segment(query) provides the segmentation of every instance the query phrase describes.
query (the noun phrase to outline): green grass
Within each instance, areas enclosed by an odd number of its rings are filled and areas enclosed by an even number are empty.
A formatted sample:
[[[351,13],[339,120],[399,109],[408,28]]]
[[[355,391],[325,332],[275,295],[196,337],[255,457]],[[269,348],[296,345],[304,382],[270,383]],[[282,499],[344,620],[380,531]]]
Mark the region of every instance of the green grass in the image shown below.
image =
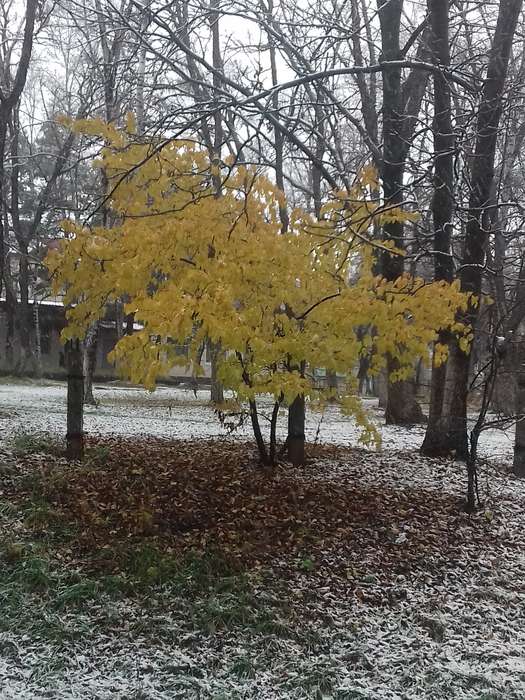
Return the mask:
[[[0,546],[0,630],[28,634],[41,640],[65,642],[85,634],[85,615],[90,616],[93,610],[110,609],[114,601],[127,599],[149,613],[133,625],[140,627],[141,634],[171,638],[175,636],[168,616],[159,611],[171,610],[180,628],[211,635],[216,631],[241,627],[256,635],[293,636],[293,632],[280,618],[281,611],[254,594],[251,580],[246,574],[235,570],[227,560],[216,552],[191,553],[181,559],[147,546],[128,550],[125,554],[113,552],[113,556],[122,558],[123,566],[118,573],[112,574],[76,569],[56,558],[54,548],[49,549],[49,542],[7,541]],[[112,620],[105,612],[91,625],[92,631],[109,624],[118,627],[124,620]],[[76,615],[81,623],[74,623]]]
[[[306,693],[308,697],[320,698],[329,695],[333,698],[333,693],[338,680],[338,670],[335,664],[331,665],[324,661],[318,661],[312,660],[298,679],[295,675],[286,685],[295,690],[299,689]]]
[[[89,467],[105,466],[110,453],[110,448],[105,445],[96,445],[92,447],[86,446],[84,453],[84,464]]]
[[[85,634],[85,629],[73,630],[80,625],[72,625],[71,620],[66,622],[58,612],[57,600],[61,591],[67,586],[66,577],[59,577],[51,569],[45,558],[32,553],[21,557],[15,563],[1,562],[0,585],[0,608],[2,612],[0,619],[0,630],[20,634],[27,634],[44,641],[62,642]]]
[[[243,574],[225,557],[220,552],[210,549],[201,552],[189,551],[181,557],[146,542],[139,542],[134,545],[127,546],[117,545],[108,545],[98,552],[98,564],[100,568],[110,567],[117,568],[127,576],[137,591],[155,586],[164,586],[181,595],[193,596],[213,590],[222,591],[235,590],[244,583]]]
[[[65,446],[64,440],[57,435],[41,431],[27,431],[22,430],[15,432],[10,441],[10,446],[13,452],[17,456],[24,456],[36,454],[49,454],[55,456],[60,456],[64,454]]]
[[[10,519],[17,516],[19,509],[11,502],[7,500],[0,500],[0,518],[5,518]]]
[[[60,436],[56,434],[43,431],[28,431],[20,430],[15,433],[9,441],[9,445],[13,454],[20,457],[41,454],[51,455],[57,457],[65,456],[65,440]],[[109,446],[103,445],[85,446],[83,464],[86,468],[90,468],[105,465],[109,456]]]
[[[255,678],[257,669],[257,666],[252,659],[244,655],[238,655],[233,661],[229,670],[230,674],[234,675],[240,679],[248,679]]]
[[[17,539],[6,539],[0,543],[0,599],[12,614],[6,614],[3,624],[4,629],[14,623],[17,608],[33,609],[35,615],[22,619],[22,627],[44,621],[44,609],[50,619],[58,611],[76,607],[88,607],[95,601],[120,599],[124,597],[145,601],[150,595],[182,600],[187,622],[203,632],[245,624],[257,629],[257,624],[272,624],[260,611],[253,595],[248,577],[220,552],[210,549],[201,552],[193,551],[181,556],[142,541],[127,545],[112,542],[92,553],[83,553],[79,571],[71,571],[60,555],[62,548],[74,542],[76,529],[50,501],[53,494],[59,493],[67,483],[69,465],[63,464],[48,472],[35,472],[20,475],[19,485],[27,497],[17,508],[2,502],[1,514],[8,520],[21,516],[24,528]],[[17,437],[18,450],[54,449],[54,443],[25,434]],[[51,636],[62,635],[63,631],[52,629]],[[103,452],[92,457],[104,460]]]
[[[269,629],[282,632],[284,626],[275,621],[274,608],[254,595],[252,588],[253,582],[247,574],[240,571],[226,558],[217,551],[191,552],[180,558],[162,552],[150,546],[141,546],[128,552],[122,557],[122,567],[133,590],[139,594],[160,586],[166,593],[186,602],[189,619],[193,627],[207,634],[211,634],[220,629],[229,629],[237,626],[248,627],[255,633],[267,633]]]
[[[34,500],[30,502],[27,507],[24,520],[25,527],[38,531],[47,531],[54,526],[57,526],[62,520],[60,513],[50,505],[46,500]]]
[[[287,595],[270,597],[260,592],[264,574],[241,570],[236,562],[213,547],[180,555],[145,538],[127,542],[110,542],[91,551],[77,548],[78,526],[65,516],[55,498],[67,485],[71,469],[93,468],[93,464],[103,464],[108,455],[106,447],[87,454],[88,464],[69,465],[62,460],[48,464],[42,459],[42,469],[23,469],[9,478],[18,493],[16,502],[5,499],[0,502],[0,516],[3,533],[17,533],[0,535],[0,631],[29,636],[33,640],[66,646],[74,641],[89,639],[101,631],[140,633],[141,637],[180,643],[181,634],[191,638],[236,629],[255,639],[290,640],[315,648],[318,642],[286,606]],[[43,433],[17,433],[12,442],[17,455],[58,454],[62,447],[57,437]],[[233,672],[240,677],[251,677],[256,668],[249,659],[238,658],[233,661]],[[306,558],[305,571],[310,570],[310,560]]]

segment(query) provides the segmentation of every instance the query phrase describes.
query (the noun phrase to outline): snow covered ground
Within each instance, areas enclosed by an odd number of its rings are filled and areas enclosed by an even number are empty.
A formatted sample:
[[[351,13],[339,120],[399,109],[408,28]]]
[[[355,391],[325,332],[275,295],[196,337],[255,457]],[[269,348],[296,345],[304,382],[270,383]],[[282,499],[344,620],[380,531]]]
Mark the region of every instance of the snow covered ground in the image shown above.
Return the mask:
[[[373,558],[364,558],[353,596],[340,593],[329,585],[330,571],[299,571],[285,595],[290,597],[290,607],[302,607],[301,634],[280,633],[275,626],[264,632],[236,627],[204,631],[189,624],[185,604],[158,590],[148,602],[100,597],[87,608],[58,608],[43,593],[34,614],[61,631],[48,639],[30,631],[23,594],[20,599],[20,631],[0,625],[0,700],[169,700],[177,698],[192,700],[351,700],[525,700],[525,484],[510,477],[505,467],[512,454],[512,436],[492,430],[481,438],[481,453],[500,464],[483,468],[480,484],[486,508],[473,518],[435,510],[439,533],[450,528],[450,542],[437,543],[432,553],[415,573],[392,574],[376,560],[382,551],[379,539]],[[362,452],[352,461],[321,459],[303,477],[338,484],[348,483],[379,484],[387,498],[422,488],[437,503],[445,494],[460,498],[464,480],[462,467],[449,460],[423,460],[417,453],[423,434],[423,428],[383,428],[383,456]],[[207,402],[207,394],[162,387],[153,395],[137,389],[97,386],[98,407],[87,410],[86,427],[89,432],[151,435],[176,438],[220,435],[224,433]],[[65,431],[65,386],[58,383],[46,385],[0,383],[0,436],[5,439],[18,430]],[[308,417],[308,439],[355,446],[358,434],[354,424],[329,407],[322,420],[315,414]],[[402,525],[384,537],[391,537],[400,562],[404,551],[435,536],[432,521],[424,523],[409,511],[401,515]],[[280,596],[276,565],[275,581],[260,586],[260,597]],[[0,587],[0,611],[7,602],[6,589]],[[379,423],[382,416],[369,402]]]
[[[226,434],[208,402],[208,389],[200,389],[196,394],[190,389],[161,386],[153,393],[138,388],[101,384],[95,386],[95,395],[99,403],[99,407],[86,407],[85,428],[88,433],[135,435],[139,434],[173,438],[213,437]],[[17,429],[31,429],[64,433],[66,420],[66,388],[64,383],[0,383],[0,437]],[[354,421],[342,415],[336,407],[328,407],[323,414],[316,412],[308,412],[306,430],[307,440],[331,443],[357,447],[360,432]],[[413,426],[409,429],[382,425],[383,414],[377,407],[377,399],[365,399],[365,404],[381,432],[384,450],[399,449],[418,449],[424,438],[424,426]],[[480,438],[480,455],[498,461],[509,461],[512,457],[514,431],[486,430]],[[251,437],[250,425],[246,424],[235,434]],[[280,425],[284,429],[284,415]]]

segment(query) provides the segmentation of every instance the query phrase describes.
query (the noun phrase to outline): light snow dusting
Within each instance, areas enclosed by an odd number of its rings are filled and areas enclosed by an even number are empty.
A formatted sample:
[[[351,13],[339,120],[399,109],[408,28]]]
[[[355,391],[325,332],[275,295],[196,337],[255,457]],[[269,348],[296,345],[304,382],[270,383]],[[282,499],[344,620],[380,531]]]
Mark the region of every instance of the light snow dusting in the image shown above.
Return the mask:
[[[94,394],[99,403],[98,407],[85,407],[85,429],[88,433],[133,435],[145,435],[179,439],[227,435],[209,403],[209,390],[201,387],[198,391],[170,386],[160,386],[152,393],[136,387],[126,387],[100,384],[95,386]],[[3,433],[20,429],[37,430],[64,433],[66,421],[66,384],[57,382],[50,384],[0,384],[0,417]],[[360,434],[359,428],[351,418],[342,415],[336,406],[328,406],[323,413],[308,411],[306,430],[307,440],[357,447]],[[377,399],[364,399],[364,403],[381,433],[383,450],[419,449],[424,436],[424,426],[399,427],[382,425],[383,413],[377,407]],[[482,432],[479,449],[481,456],[499,461],[510,460],[512,456],[514,432],[492,429]],[[249,421],[234,434],[246,437],[252,437]],[[284,432],[285,418],[284,411],[281,420],[281,436]]]
[[[475,526],[466,514],[459,527],[465,530],[456,551],[438,566],[431,560],[424,574],[398,574],[387,590],[381,572],[372,560],[362,562],[369,574],[361,577],[358,597],[339,596],[334,588],[323,584],[322,573],[310,578],[301,570],[290,583],[290,597],[305,610],[300,635],[281,635],[275,625],[264,632],[239,628],[196,630],[185,617],[184,603],[158,590],[146,608],[143,600],[98,598],[86,609],[65,608],[48,614],[61,629],[55,641],[0,628],[0,696],[2,700],[64,699],[191,700],[367,699],[372,700],[525,700],[525,484],[509,476],[513,435],[493,430],[481,435],[480,454],[494,461],[481,464],[480,486],[484,507],[478,517],[489,534],[483,547],[468,539]],[[213,437],[226,434],[207,402],[208,392],[161,386],[153,395],[136,388],[97,385],[95,391],[100,406],[86,409],[85,426],[89,433],[156,436],[167,438]],[[346,480],[380,484],[386,494],[423,488],[430,498],[447,493],[460,499],[464,488],[464,466],[449,460],[425,460],[417,454],[425,428],[382,428],[383,452],[380,456],[365,451],[350,464],[341,459],[320,458],[297,478],[342,483]],[[0,383],[0,429],[3,440],[21,430],[65,432],[65,386],[61,384],[16,384]],[[331,406],[323,414],[308,415],[307,439],[350,446],[357,445],[358,429]],[[408,511],[400,528],[391,534],[391,542],[402,550],[424,535]],[[279,594],[277,561],[274,583],[261,585],[260,597]],[[382,414],[370,399],[369,407],[379,425]],[[239,434],[250,436],[246,425]]]

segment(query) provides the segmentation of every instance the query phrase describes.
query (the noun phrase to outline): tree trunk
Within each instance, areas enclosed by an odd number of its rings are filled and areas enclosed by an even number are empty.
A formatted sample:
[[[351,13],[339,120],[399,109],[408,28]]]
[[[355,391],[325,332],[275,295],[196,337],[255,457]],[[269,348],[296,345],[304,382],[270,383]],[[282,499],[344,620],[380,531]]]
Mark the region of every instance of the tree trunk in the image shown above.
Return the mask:
[[[381,369],[381,371],[375,376],[374,381],[375,390],[379,400],[378,403],[378,407],[386,410],[388,401],[388,386],[387,369]]]
[[[411,379],[394,382],[388,383],[388,395],[385,413],[385,423],[388,425],[410,425],[424,423],[426,420],[420,405],[415,399],[415,382]],[[388,370],[389,374],[397,369],[398,365],[396,361],[389,358],[388,365]]]
[[[209,341],[208,350],[210,354],[211,372],[211,376],[210,399],[213,404],[220,404],[224,402],[224,389],[222,384],[218,377],[218,371],[222,350],[220,344]]]
[[[450,84],[443,74],[437,72],[434,76],[434,109],[433,128],[434,150],[434,192],[432,202],[432,213],[434,229],[435,269],[434,279],[452,282],[454,273],[451,252],[451,233],[454,210],[453,188],[454,184],[453,160],[454,138],[451,115],[452,106]],[[421,450],[423,454],[431,456],[446,454],[450,450],[446,438],[446,422],[443,418],[443,406],[445,395],[447,368],[446,363],[438,365],[433,361],[428,424],[425,437]],[[449,0],[428,0],[429,19],[431,31],[431,46],[433,63],[443,66],[450,66],[449,19]],[[448,332],[440,331],[437,343],[448,346],[451,340]]]
[[[403,203],[403,183],[405,166],[406,150],[404,135],[406,118],[400,66],[389,66],[385,63],[382,73],[383,79],[383,154],[380,170],[385,202],[387,207],[401,207]],[[386,413],[387,421],[392,424],[404,424],[418,422],[424,417],[415,397],[413,383],[409,382],[391,382],[389,378],[388,393]],[[391,0],[386,3],[382,0],[378,0],[378,11],[381,29],[382,47],[382,57],[385,62],[399,60],[401,56],[400,41],[400,23],[403,4],[402,0]],[[388,281],[394,281],[404,273],[404,260],[402,255],[385,253],[380,258],[381,273]],[[402,222],[388,222],[383,227],[383,239],[391,241],[399,251],[404,249],[404,227]],[[390,356],[387,360],[389,377],[391,372],[398,364]]]
[[[83,400],[85,404],[97,406],[97,402],[93,394],[93,380],[96,367],[99,333],[99,326],[96,321],[87,331],[83,346],[83,361],[84,391]]]
[[[213,100],[216,107],[213,114],[213,141],[211,145],[210,159],[214,169],[213,179],[214,195],[218,200],[222,195],[222,178],[221,174],[222,160],[222,149],[224,140],[223,113],[218,107],[220,100],[219,93],[223,86],[223,82],[220,75],[224,69],[221,48],[219,0],[210,0],[210,25],[212,40],[212,60],[215,71],[213,75]],[[211,364],[211,380],[210,399],[213,404],[220,404],[224,402],[224,388],[218,377],[218,370],[222,354],[221,343],[209,341],[209,348]],[[213,245],[209,245],[209,256],[213,258],[214,254]]]
[[[0,101],[0,292],[4,292],[6,301],[5,305],[6,323],[5,346],[4,350],[8,372],[15,372],[17,363],[15,359],[16,333],[16,311],[17,299],[11,276],[9,260],[9,233],[8,204],[6,200],[5,173],[7,130],[7,124],[11,113]]]
[[[0,297],[7,286],[5,279],[5,275],[7,263],[7,231],[4,225],[4,211],[5,207],[4,196],[5,162],[5,153],[7,133],[7,121],[9,116],[1,103],[0,106]]]
[[[288,457],[294,466],[303,465],[305,457],[304,453],[305,443],[304,429],[305,421],[305,404],[304,397],[297,397],[288,408],[288,431],[286,443]],[[284,135],[277,125],[274,125],[275,173],[277,187],[284,193],[285,189],[284,172]],[[312,164],[312,182],[314,193],[314,207],[316,215],[320,216],[320,206],[321,188],[320,171]],[[270,53],[270,62],[272,85],[278,85],[278,64],[274,38],[270,32],[268,38]],[[279,205],[279,212],[282,234],[287,235],[289,227],[289,215],[286,202],[283,200]],[[277,90],[272,97],[272,106],[275,113],[279,114],[279,96]],[[323,150],[322,137],[322,127],[316,139],[316,152]],[[273,0],[269,0],[268,9],[271,18],[274,8]],[[319,107],[316,111],[316,117],[319,118]]]
[[[287,444],[288,454],[288,458],[294,467],[301,466],[305,464],[305,400],[304,396],[297,396],[289,407],[288,414],[288,440]]]
[[[9,372],[16,373],[17,369],[16,352],[17,339],[16,318],[16,306],[17,302],[7,276],[5,278],[6,304],[5,308],[6,312],[6,343],[5,348],[6,362]]]
[[[7,265],[7,254],[8,244],[7,240],[8,230],[4,223],[4,210],[6,206],[5,191],[5,154],[8,124],[14,109],[18,104],[25,85],[32,52],[34,28],[36,14],[39,4],[38,0],[27,0],[26,5],[23,37],[15,75],[7,81],[8,85],[2,85],[0,92],[0,295],[2,291],[2,284],[8,286],[6,278],[8,274]]]
[[[270,423],[270,440],[269,461],[271,466],[275,465],[276,458],[277,438],[277,423],[278,419],[279,411],[283,398],[282,394],[280,399],[274,403]]]
[[[517,417],[515,432],[515,437],[513,467],[514,474],[519,477],[525,478],[525,337],[520,336],[517,345],[517,353],[518,357],[517,368],[517,383],[515,413]]]
[[[124,335],[132,335],[134,330],[135,314],[133,311],[132,313],[128,314],[125,319],[125,326]]]
[[[504,358],[499,372],[497,385],[495,389],[491,409],[494,412],[509,418],[516,415],[515,407],[517,404],[517,393],[518,389],[517,382],[517,370],[515,364],[515,357],[512,356],[516,353],[509,352]]]
[[[37,366],[35,354],[34,327],[32,313],[29,301],[29,277],[28,254],[27,244],[19,240],[20,257],[19,268],[19,279],[20,301],[16,305],[16,323],[18,330],[19,349],[16,370],[16,374],[21,375],[33,374],[37,371]]]
[[[78,340],[67,342],[66,349],[66,363],[68,375],[67,398],[67,432],[66,436],[67,448],[67,458],[74,460],[81,460],[83,457],[84,445],[83,422],[84,379],[83,372],[83,363],[81,346]]]
[[[258,450],[262,464],[268,467],[269,463],[268,454],[260,426],[256,402],[255,400],[250,400],[249,404],[252,427]]]
[[[326,386],[328,390],[331,390],[337,393],[339,385],[337,374],[338,373],[332,370],[326,370]],[[330,400],[333,401],[336,397],[330,397]]]
[[[473,513],[476,511],[477,497],[477,473],[475,457],[470,453],[467,459],[467,487],[466,508],[466,512]]]
[[[39,306],[35,298],[33,312],[34,318],[35,340],[35,353],[37,368],[37,377],[41,378],[43,374],[42,358],[41,337],[41,330],[40,319]]]
[[[10,200],[10,210],[12,227],[18,247],[19,258],[18,281],[19,297],[14,307],[16,311],[16,325],[18,333],[18,347],[15,374],[20,375],[35,373],[36,365],[34,349],[33,319],[29,303],[30,281],[28,231],[22,225],[20,217],[19,185],[20,169],[19,144],[19,118],[17,105],[13,110],[10,122],[11,150],[11,168],[10,181],[11,185]]]
[[[525,316],[525,251],[522,251],[519,275],[512,293],[512,306],[507,307],[504,286],[497,295],[501,298],[498,304],[498,320],[504,319],[502,336],[506,339],[503,349],[503,355],[498,376],[498,380],[495,387],[492,406],[494,411],[502,414],[507,417],[514,416],[519,413],[517,409],[518,376],[520,365],[521,335],[516,333]],[[504,254],[501,258],[501,270],[503,270]],[[502,232],[498,230],[501,238]]]
[[[486,250],[490,225],[490,212],[496,148],[501,117],[509,59],[518,19],[524,0],[501,0],[497,23],[488,63],[477,120],[476,138],[471,177],[471,190],[464,248],[460,278],[462,292],[473,294],[478,300],[481,293]],[[452,339],[447,370],[446,395],[444,400],[442,417],[444,437],[442,443],[444,449],[449,452],[454,451],[458,457],[468,457],[467,414],[467,400],[469,388],[469,367],[471,350],[464,352],[459,347],[457,341]],[[465,312],[458,315],[458,320],[474,328],[479,314],[479,305],[471,303]]]

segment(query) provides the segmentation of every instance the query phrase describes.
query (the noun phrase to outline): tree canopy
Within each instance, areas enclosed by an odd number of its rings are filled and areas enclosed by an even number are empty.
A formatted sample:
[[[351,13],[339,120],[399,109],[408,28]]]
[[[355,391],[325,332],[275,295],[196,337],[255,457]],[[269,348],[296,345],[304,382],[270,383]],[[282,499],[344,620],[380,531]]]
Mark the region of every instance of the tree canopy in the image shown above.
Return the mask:
[[[119,340],[112,355],[123,375],[152,389],[157,379],[177,364],[188,364],[198,375],[203,344],[207,339],[220,344],[224,352],[219,367],[220,378],[237,402],[255,402],[257,395],[270,394],[276,402],[289,404],[299,395],[315,402],[334,398],[362,424],[364,442],[379,440],[357,397],[353,371],[360,356],[368,355],[372,374],[380,370],[387,354],[397,359],[394,381],[408,377],[417,358],[428,356],[428,348],[442,328],[461,334],[463,344],[470,342],[469,329],[455,321],[456,310],[466,304],[467,297],[459,292],[457,283],[429,282],[406,273],[390,281],[375,272],[377,252],[402,255],[389,241],[376,241],[373,236],[374,225],[413,219],[418,215],[398,207],[382,207],[375,168],[365,166],[349,190],[333,192],[317,217],[300,208],[292,209],[288,231],[283,234],[278,210],[285,195],[257,168],[229,161],[219,166],[210,160],[209,152],[188,139],[142,144],[135,138],[130,118],[127,132],[97,120],[77,121],[72,128],[102,137],[106,144],[94,165],[104,170],[108,183],[107,203],[112,213],[112,224],[104,227],[63,222],[65,237],[59,248],[50,252],[47,260],[56,293],[64,289],[69,321],[63,338],[83,337],[90,324],[102,317],[108,302],[123,301],[126,314],[132,314],[141,329]],[[313,371],[316,367],[343,374],[347,377],[338,389],[318,386]],[[175,343],[188,343],[188,356],[177,355]]]

